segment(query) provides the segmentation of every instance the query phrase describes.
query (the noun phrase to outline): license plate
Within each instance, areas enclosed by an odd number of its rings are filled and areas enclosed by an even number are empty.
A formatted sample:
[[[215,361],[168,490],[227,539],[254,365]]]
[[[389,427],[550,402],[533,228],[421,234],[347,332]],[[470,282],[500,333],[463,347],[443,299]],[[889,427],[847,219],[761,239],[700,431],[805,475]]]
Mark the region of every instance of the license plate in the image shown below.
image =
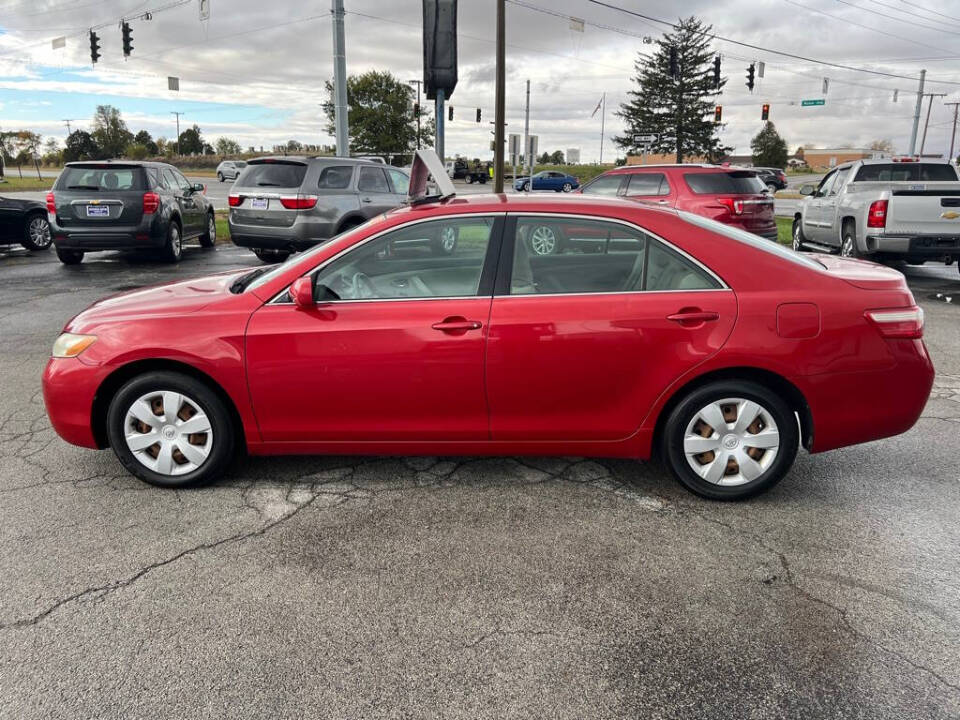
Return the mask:
[[[109,217],[109,206],[88,205],[86,208],[86,213],[87,217]]]
[[[264,210],[268,209],[269,203],[269,199],[265,198],[253,198],[251,207],[255,210]]]

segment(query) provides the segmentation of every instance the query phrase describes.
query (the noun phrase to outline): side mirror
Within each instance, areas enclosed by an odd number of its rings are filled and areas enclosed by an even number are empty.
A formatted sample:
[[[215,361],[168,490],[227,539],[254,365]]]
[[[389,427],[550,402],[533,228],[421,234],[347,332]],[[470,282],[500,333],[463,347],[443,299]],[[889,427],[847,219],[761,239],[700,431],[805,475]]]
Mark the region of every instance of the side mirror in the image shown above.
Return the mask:
[[[312,309],[316,307],[316,303],[314,299],[313,279],[307,275],[296,279],[291,286],[289,291],[295,306],[300,310]]]
[[[201,183],[194,183],[191,187],[192,191],[206,194],[206,186]]]
[[[806,183],[808,184],[803,184],[800,188],[800,194],[805,196],[814,194],[816,190],[816,186],[812,184]]]

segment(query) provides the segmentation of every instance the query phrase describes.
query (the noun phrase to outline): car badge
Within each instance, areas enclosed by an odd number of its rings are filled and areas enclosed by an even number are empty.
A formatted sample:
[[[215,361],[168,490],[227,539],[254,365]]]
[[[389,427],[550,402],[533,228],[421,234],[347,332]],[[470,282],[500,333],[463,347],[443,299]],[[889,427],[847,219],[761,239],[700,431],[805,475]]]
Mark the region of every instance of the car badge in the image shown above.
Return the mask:
[[[955,219],[960,217],[960,213],[953,211],[944,211],[940,217],[944,219]]]
[[[94,200],[89,201],[90,204],[95,205],[99,205],[101,201],[97,199],[92,199]]]

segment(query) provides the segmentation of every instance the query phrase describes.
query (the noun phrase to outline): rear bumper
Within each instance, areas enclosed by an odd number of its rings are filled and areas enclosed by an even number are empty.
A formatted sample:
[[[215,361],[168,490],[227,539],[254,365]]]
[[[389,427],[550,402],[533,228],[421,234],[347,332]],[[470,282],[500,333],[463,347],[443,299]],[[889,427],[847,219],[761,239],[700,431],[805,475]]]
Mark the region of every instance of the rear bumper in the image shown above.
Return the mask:
[[[751,231],[752,233],[769,240],[776,241],[778,240],[778,231],[775,225],[772,229],[768,229],[758,230]]]
[[[960,235],[953,234],[933,235],[917,235],[913,234],[893,235],[869,235],[865,238],[867,252],[876,252],[928,257],[932,258],[945,256],[960,257]]]
[[[43,396],[47,413],[53,427],[59,436],[69,443],[83,447],[92,448],[100,447],[94,435],[92,427],[92,411],[96,391],[102,381],[104,372],[101,368],[87,365],[76,358],[50,358],[42,376]]]
[[[233,243],[240,247],[282,250],[301,250],[311,247],[336,235],[336,225],[326,221],[316,221],[305,217],[297,219],[292,225],[285,227],[275,227],[235,222],[232,212],[228,218],[228,225]]]
[[[167,239],[163,223],[151,217],[136,225],[94,227],[76,226],[63,226],[55,221],[51,221],[51,233],[55,246],[62,249],[89,251],[124,249],[154,249],[162,247]]]

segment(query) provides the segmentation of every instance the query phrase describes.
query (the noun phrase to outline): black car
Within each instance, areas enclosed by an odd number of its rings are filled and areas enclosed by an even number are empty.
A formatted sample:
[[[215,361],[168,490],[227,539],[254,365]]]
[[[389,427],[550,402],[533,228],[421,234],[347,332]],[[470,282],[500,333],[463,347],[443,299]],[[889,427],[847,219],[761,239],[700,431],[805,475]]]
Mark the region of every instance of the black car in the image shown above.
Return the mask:
[[[191,183],[174,167],[163,163],[119,161],[68,162],[47,197],[47,207],[51,220],[51,230],[58,257],[65,264],[80,263],[86,251],[154,249],[170,262],[180,261],[183,241],[197,238],[203,247],[212,247],[217,236],[213,204],[205,195],[205,185]]]
[[[764,184],[773,192],[787,188],[787,178],[785,173],[782,169],[761,167],[748,168],[753,170]]]
[[[13,244],[19,244],[31,251],[38,251],[47,250],[51,244],[51,236],[46,207],[38,201],[0,197],[0,245]]]

